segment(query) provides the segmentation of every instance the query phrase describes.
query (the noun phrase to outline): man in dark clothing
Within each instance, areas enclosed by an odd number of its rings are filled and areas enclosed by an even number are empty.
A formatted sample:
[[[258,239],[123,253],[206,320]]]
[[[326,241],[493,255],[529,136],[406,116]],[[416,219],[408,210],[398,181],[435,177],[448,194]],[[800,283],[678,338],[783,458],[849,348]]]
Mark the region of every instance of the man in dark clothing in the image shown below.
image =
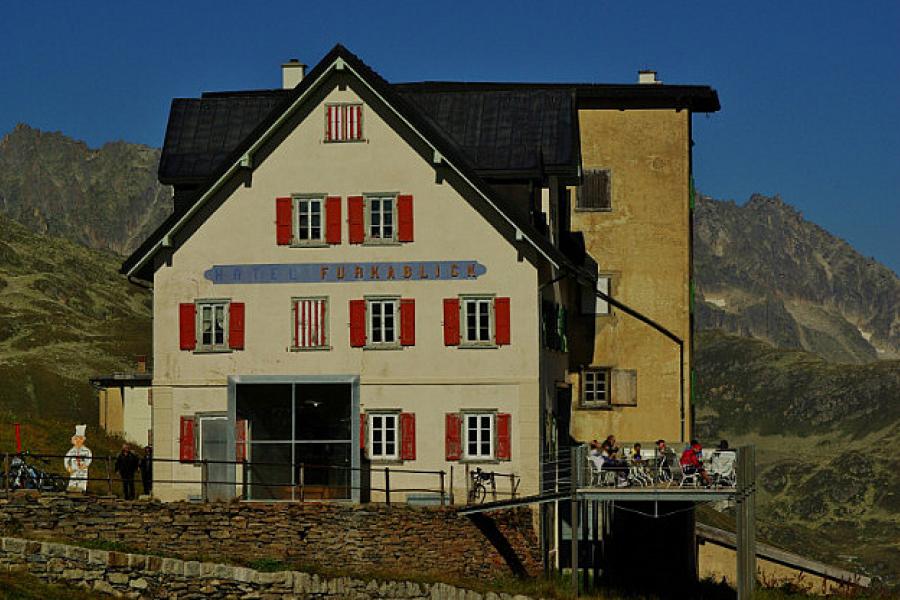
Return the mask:
[[[139,465],[139,458],[133,453],[132,453],[128,444],[124,444],[121,451],[116,460],[115,465],[115,470],[120,476],[122,481],[124,496],[125,500],[132,500],[135,498],[134,477]]]
[[[150,495],[152,491],[152,447],[147,445],[144,449],[144,456],[141,458],[139,466],[141,473],[142,482],[144,495]]]

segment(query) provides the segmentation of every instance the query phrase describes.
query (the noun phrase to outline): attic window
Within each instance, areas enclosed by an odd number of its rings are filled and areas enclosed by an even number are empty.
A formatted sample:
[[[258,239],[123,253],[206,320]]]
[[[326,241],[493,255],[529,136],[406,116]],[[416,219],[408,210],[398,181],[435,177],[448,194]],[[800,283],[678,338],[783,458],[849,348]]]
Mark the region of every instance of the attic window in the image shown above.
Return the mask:
[[[362,141],[362,104],[327,104],[325,114],[325,142],[343,142]]]
[[[593,211],[607,211],[611,210],[611,175],[609,170],[605,169],[597,170],[585,170],[582,185],[578,187],[576,206],[576,210]]]

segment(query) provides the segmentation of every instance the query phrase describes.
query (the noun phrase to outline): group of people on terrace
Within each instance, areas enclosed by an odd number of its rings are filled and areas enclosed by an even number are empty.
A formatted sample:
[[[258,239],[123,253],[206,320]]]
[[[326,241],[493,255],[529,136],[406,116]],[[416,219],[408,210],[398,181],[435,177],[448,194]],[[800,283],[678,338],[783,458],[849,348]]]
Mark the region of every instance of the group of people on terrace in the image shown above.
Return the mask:
[[[677,481],[681,486],[688,482],[707,487],[724,485],[734,486],[736,482],[735,473],[736,453],[730,449],[727,440],[721,441],[709,460],[704,460],[702,444],[693,438],[678,458],[675,451],[669,447],[664,439],[655,440],[655,451],[645,455],[641,443],[634,443],[629,451],[622,452],[614,435],[610,435],[602,442],[591,440],[589,458],[595,467],[595,473],[605,472],[615,474],[615,486],[628,487],[632,485],[647,485]]]

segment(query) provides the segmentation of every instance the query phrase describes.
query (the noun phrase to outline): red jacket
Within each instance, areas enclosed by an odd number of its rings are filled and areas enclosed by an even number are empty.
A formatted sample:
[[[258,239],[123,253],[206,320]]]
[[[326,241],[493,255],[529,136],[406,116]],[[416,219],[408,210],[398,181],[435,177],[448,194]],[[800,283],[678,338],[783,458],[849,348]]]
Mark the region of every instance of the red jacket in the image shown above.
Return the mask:
[[[702,465],[699,457],[701,450],[693,447],[688,447],[682,454],[680,460],[681,465],[695,467],[699,469]]]

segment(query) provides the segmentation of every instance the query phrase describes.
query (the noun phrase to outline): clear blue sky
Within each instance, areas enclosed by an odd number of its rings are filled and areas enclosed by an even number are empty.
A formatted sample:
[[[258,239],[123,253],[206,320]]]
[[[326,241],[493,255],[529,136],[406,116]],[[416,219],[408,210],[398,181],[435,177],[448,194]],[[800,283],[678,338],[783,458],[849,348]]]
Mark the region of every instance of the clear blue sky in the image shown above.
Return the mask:
[[[312,65],[338,41],[346,45],[390,81],[429,79],[634,82],[638,68],[656,68],[665,83],[708,83],[717,89],[724,108],[719,114],[695,116],[695,175],[700,190],[715,197],[744,201],[751,193],[780,194],[812,220],[900,272],[900,2],[757,0],[753,2],[692,1],[492,2],[264,2],[201,1],[107,2],[5,2],[0,21],[0,134],[21,122],[83,139],[93,146],[118,139],[160,146],[171,98],[212,90],[275,87],[280,84],[279,63],[294,56]]]

